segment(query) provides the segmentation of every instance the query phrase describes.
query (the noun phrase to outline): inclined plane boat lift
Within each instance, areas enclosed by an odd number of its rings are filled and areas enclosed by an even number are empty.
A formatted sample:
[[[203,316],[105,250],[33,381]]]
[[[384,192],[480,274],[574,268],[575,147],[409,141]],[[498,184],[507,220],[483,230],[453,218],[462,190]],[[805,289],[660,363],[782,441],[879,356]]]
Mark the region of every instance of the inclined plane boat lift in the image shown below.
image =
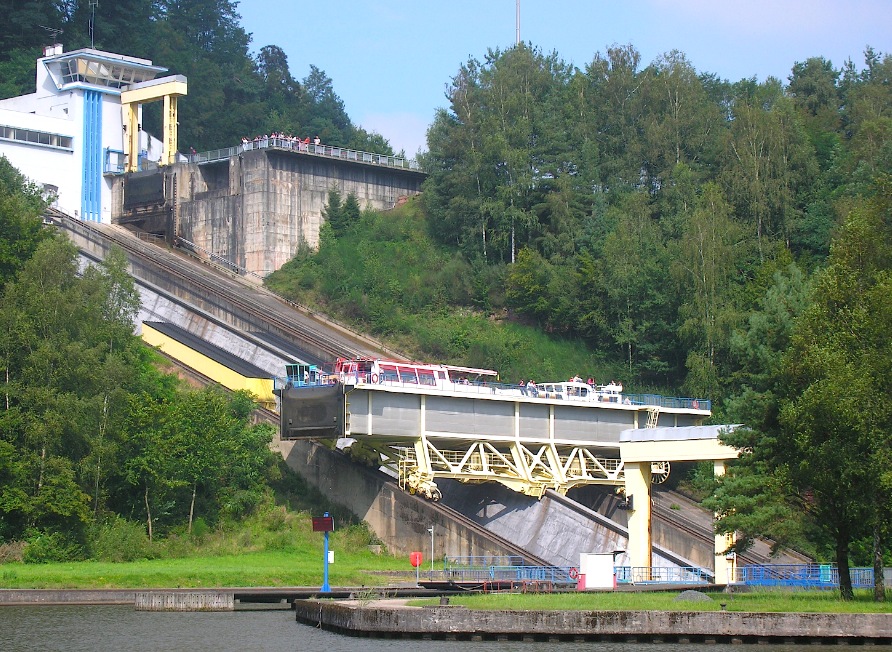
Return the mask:
[[[576,381],[513,385],[498,384],[496,372],[487,369],[369,359],[339,359],[330,374],[310,365],[289,365],[284,378],[276,379],[283,439],[353,439],[376,451],[408,492],[439,500],[436,478],[449,478],[468,483],[498,482],[518,492],[539,498],[549,488],[565,495],[573,487],[592,484],[616,486],[629,512],[629,557],[633,566],[650,567],[650,484],[667,479],[673,462],[711,460],[717,473],[724,473],[724,461],[737,457],[737,451],[720,443],[718,436],[721,426],[703,426],[712,411],[709,400],[623,393],[619,385],[593,386]],[[727,576],[723,554],[716,557],[716,578]],[[717,554],[726,551],[729,542],[723,536],[715,538]]]

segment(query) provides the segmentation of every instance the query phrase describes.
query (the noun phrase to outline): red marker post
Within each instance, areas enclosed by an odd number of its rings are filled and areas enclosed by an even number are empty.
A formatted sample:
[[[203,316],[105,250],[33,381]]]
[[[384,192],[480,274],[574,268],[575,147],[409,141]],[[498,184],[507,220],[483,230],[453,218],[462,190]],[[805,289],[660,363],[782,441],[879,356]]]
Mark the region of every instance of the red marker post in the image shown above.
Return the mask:
[[[422,563],[423,559],[422,553],[418,551],[410,552],[410,562],[412,566],[416,569],[416,585],[420,584],[419,583],[419,568]]]
[[[329,532],[334,531],[334,525],[333,518],[326,511],[322,517],[312,517],[312,528],[314,532],[319,531],[324,532],[324,573],[323,584],[321,588],[321,592],[330,592],[329,577]]]

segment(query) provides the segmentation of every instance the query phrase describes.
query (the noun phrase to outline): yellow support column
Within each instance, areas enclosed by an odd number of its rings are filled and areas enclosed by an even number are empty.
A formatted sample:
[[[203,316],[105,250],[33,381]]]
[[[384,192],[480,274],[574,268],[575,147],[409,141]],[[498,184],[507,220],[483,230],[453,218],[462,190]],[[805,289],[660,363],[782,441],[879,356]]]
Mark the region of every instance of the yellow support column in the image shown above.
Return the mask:
[[[631,501],[632,510],[628,514],[628,538],[627,553],[629,557],[630,564],[633,568],[652,567],[651,509],[651,462],[626,462],[624,466],[626,499]]]
[[[162,165],[173,165],[176,161],[178,132],[177,97],[173,95],[165,95],[163,99],[164,105],[163,139],[162,161]]]
[[[175,75],[127,86],[121,93],[121,102],[124,109],[124,120],[125,140],[130,142],[127,163],[127,172],[137,171],[138,165],[138,125],[136,120],[140,105],[144,103],[163,100],[163,125],[161,166],[171,165],[176,162],[178,131],[178,97],[187,95],[187,81],[184,76]],[[125,142],[125,154],[129,146]]]
[[[734,577],[736,572],[736,555],[732,554],[726,556],[725,552],[729,546],[733,545],[735,538],[733,534],[726,535],[722,534],[715,534],[715,583],[719,585],[726,585],[734,581]],[[724,461],[718,460],[713,461],[714,469],[714,475],[718,477],[725,475],[725,465]]]
[[[123,141],[123,150],[125,157],[125,172],[134,172],[138,170],[139,138],[138,106],[132,103],[122,103]]]

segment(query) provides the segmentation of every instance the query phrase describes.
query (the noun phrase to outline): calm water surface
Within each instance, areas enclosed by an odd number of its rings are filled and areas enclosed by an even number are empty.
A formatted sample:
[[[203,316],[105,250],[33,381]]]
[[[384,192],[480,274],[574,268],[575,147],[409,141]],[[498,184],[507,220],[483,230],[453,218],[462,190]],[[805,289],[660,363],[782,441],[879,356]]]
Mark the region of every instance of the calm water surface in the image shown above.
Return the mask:
[[[29,606],[25,607],[0,607],[0,651],[131,652],[174,650],[187,650],[191,652],[235,652],[276,650],[310,652],[467,652],[472,647],[481,652],[714,652],[743,649],[740,646],[689,644],[611,643],[459,642],[354,638],[326,632],[310,626],[298,624],[290,610],[207,613],[182,613],[138,612],[128,606]],[[759,645],[759,652],[789,652],[797,646]]]

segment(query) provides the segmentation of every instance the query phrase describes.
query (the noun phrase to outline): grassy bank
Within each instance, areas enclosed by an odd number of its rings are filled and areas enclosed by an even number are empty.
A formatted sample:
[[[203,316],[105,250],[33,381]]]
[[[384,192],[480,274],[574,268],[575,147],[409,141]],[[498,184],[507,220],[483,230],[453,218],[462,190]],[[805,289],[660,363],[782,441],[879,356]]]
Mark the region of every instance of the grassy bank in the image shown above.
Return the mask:
[[[733,612],[857,613],[892,613],[892,602],[877,603],[872,601],[872,591],[857,591],[855,600],[847,602],[841,600],[837,591],[772,590],[747,593],[711,593],[708,600],[679,600],[680,591],[628,593],[511,594],[505,593],[454,596],[450,598],[450,605],[461,605],[472,609],[495,610],[607,610],[714,611],[726,610]],[[416,606],[437,604],[437,600],[417,600],[409,603]]]
[[[67,563],[35,564],[9,563],[0,565],[0,588],[141,588],[255,586],[320,586],[323,580],[322,552],[292,549],[209,556],[195,556],[116,563],[91,561]],[[334,586],[372,586],[392,583],[394,578],[386,574],[391,570],[411,570],[407,560],[384,555],[375,555],[367,551],[336,551],[334,564],[329,565],[330,583]]]
[[[21,556],[0,563],[0,588],[135,588],[248,586],[321,586],[323,571],[323,534],[312,531],[310,513],[273,507],[237,523],[222,524],[214,529],[196,528],[191,532],[170,532],[164,537],[149,541],[141,525],[118,520],[100,529],[93,540],[91,559],[83,561],[63,561],[44,563],[22,563]],[[337,521],[336,531],[330,535],[330,549],[335,555],[335,562],[329,566],[330,584],[340,586],[369,586],[393,583],[388,571],[412,571],[408,559],[373,553],[378,542],[363,523],[353,523],[345,516]]]

